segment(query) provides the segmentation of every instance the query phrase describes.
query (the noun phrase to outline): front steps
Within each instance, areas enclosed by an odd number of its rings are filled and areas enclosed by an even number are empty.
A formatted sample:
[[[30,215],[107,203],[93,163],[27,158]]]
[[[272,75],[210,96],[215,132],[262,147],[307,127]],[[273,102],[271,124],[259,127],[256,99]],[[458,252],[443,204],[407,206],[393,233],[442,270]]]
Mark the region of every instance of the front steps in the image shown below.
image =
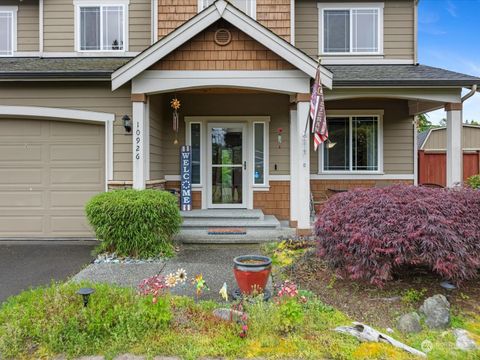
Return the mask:
[[[252,210],[240,209],[214,209],[212,210],[195,210],[188,212],[181,212],[183,219],[181,231],[176,237],[177,241],[190,244],[251,244],[278,241],[282,238],[289,237],[295,235],[295,229],[284,227],[276,217],[272,215],[264,215],[262,211],[257,209]]]

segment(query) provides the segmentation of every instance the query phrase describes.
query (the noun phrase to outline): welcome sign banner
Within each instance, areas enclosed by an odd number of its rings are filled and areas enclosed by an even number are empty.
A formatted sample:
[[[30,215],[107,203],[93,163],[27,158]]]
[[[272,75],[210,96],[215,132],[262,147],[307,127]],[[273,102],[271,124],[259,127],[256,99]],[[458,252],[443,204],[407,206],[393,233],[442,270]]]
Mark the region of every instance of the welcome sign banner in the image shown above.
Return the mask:
[[[180,150],[181,168],[181,211],[192,211],[192,185],[191,181],[192,177],[192,159],[191,146],[182,146]]]

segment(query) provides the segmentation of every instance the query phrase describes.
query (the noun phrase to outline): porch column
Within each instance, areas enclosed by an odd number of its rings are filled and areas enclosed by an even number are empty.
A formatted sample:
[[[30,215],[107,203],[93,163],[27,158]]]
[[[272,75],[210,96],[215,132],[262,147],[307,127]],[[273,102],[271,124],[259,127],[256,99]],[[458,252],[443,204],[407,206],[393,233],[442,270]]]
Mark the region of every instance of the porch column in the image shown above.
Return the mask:
[[[148,113],[147,102],[147,96],[144,94],[133,94],[131,95],[133,109],[132,130],[133,135],[132,142],[132,154],[133,158],[132,162],[133,172],[133,188],[140,190],[145,189],[147,176],[146,161],[147,157],[145,152],[149,150],[147,147],[146,134],[145,124],[146,125]]]
[[[290,111],[290,176],[290,227],[295,228],[298,226],[298,199],[297,195],[298,183],[298,172],[297,151],[298,146],[297,131],[298,124],[297,123],[297,112],[296,105],[292,104]]]
[[[446,168],[447,174],[446,173],[447,187],[453,187],[463,183],[463,157],[462,134],[462,103],[449,103],[445,106],[445,110],[447,113],[447,161]]]
[[[295,136],[296,149],[295,150],[297,166],[296,185],[297,199],[296,203],[297,213],[297,231],[300,235],[311,231],[310,209],[310,122],[308,118],[309,114],[309,95],[307,96],[297,96],[297,117],[296,134],[292,134],[292,138]]]

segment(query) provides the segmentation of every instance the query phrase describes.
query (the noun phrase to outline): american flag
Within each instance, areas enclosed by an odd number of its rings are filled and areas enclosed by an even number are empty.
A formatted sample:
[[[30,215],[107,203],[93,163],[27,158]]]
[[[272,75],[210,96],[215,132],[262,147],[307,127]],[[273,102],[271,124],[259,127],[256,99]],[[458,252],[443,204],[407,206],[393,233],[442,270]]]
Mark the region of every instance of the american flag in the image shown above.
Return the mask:
[[[312,133],[314,133],[314,150],[317,151],[319,145],[324,142],[328,139],[328,133],[326,115],[323,90],[321,82],[320,64],[317,69],[314,85],[313,85],[310,103],[310,116],[313,122],[312,129]]]

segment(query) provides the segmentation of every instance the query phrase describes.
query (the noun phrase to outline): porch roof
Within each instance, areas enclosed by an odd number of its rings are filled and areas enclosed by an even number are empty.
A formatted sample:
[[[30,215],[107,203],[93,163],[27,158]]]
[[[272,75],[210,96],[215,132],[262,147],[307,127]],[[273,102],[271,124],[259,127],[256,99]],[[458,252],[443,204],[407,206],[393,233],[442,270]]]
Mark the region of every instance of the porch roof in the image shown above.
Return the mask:
[[[354,86],[366,86],[370,87],[379,86],[405,86],[418,87],[441,86],[456,86],[463,87],[472,86],[476,84],[480,85],[480,78],[447,70],[424,65],[416,64],[418,65],[326,65],[325,67],[333,73],[333,87]]]
[[[136,77],[176,49],[213,24],[222,19],[226,21],[243,32],[268,49],[276,54],[295,67],[311,77],[315,77],[318,66],[318,62],[237,8],[225,0],[216,0],[211,5],[145,50],[112,74],[112,86],[114,90]],[[331,89],[332,79],[332,73],[321,65],[322,83]]]

